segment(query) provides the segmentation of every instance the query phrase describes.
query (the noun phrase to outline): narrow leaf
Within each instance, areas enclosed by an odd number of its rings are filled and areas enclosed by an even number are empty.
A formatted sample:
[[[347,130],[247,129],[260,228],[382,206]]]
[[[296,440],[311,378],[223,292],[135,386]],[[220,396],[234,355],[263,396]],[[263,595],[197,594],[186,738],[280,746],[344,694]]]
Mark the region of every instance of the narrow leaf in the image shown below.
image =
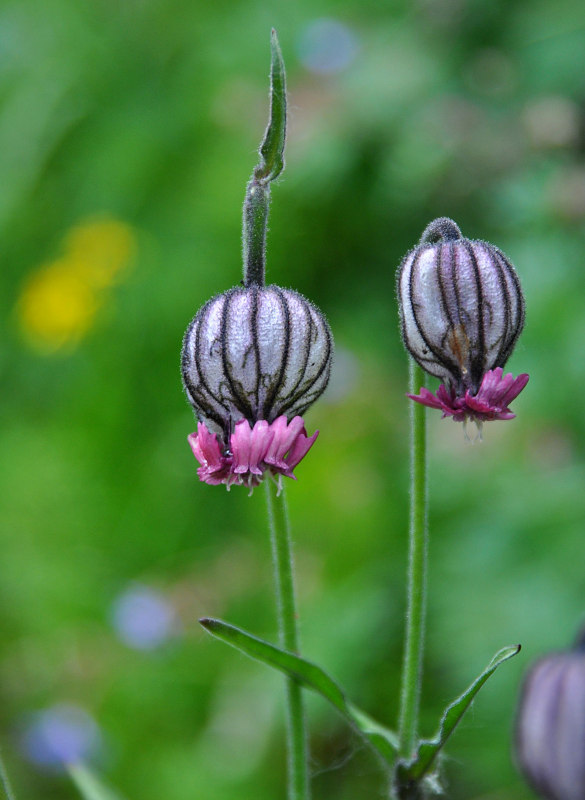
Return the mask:
[[[332,704],[366,739],[385,762],[393,763],[398,746],[398,738],[396,734],[376,722],[348,701],[343,690],[321,667],[297,655],[281,649],[241,629],[220,620],[204,618],[199,621],[204,628],[214,636],[229,644],[249,656],[273,667],[295,679],[302,685],[318,693]]]
[[[429,770],[438,754],[458,724],[482,686],[500,665],[517,654],[521,648],[520,644],[503,648],[497,653],[483,671],[464,692],[446,708],[441,719],[438,731],[433,739],[421,741],[416,757],[412,761],[399,765],[398,774],[400,780],[420,780]]]
[[[254,178],[258,181],[267,183],[276,179],[284,167],[284,152],[286,136],[287,108],[285,67],[276,32],[272,28],[271,39],[270,105],[269,122],[259,151],[261,158],[261,162],[254,171]]]
[[[382,755],[391,765],[395,760],[396,754],[399,748],[399,739],[396,733],[380,724],[365,713],[352,704],[347,703],[347,712],[352,722],[359,730]]]
[[[121,796],[114,792],[103,784],[99,778],[86,766],[80,763],[76,763],[68,766],[68,772],[80,794],[84,800],[122,800]]]

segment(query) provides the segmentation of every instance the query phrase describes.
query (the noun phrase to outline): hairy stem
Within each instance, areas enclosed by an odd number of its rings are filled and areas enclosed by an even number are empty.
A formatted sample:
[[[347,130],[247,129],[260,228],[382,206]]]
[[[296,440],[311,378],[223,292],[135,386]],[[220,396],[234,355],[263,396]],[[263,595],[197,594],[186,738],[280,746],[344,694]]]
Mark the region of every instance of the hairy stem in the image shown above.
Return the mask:
[[[280,643],[283,648],[294,653],[299,653],[299,638],[293,572],[293,560],[289,521],[284,490],[278,495],[276,484],[267,479],[265,483],[272,548],[275,571]],[[310,796],[308,769],[308,749],[303,695],[300,684],[293,678],[286,678],[287,736],[288,760],[287,800],[309,800]]]
[[[418,722],[424,646],[424,635],[426,611],[426,587],[428,538],[427,515],[426,424],[425,406],[412,402],[410,406],[411,446],[411,474],[408,577],[408,590],[405,645],[402,673],[399,730],[400,745],[399,754],[401,758],[408,759],[414,754],[418,740]],[[417,394],[424,381],[424,372],[414,361],[410,358],[409,390],[411,394]]]
[[[270,199],[270,183],[278,177],[284,168],[284,152],[286,137],[286,121],[287,113],[285,68],[276,33],[273,28],[271,36],[270,107],[269,120],[259,151],[260,159],[247,186],[243,210],[243,239],[244,283],[245,287],[265,285],[265,270],[266,236]]]

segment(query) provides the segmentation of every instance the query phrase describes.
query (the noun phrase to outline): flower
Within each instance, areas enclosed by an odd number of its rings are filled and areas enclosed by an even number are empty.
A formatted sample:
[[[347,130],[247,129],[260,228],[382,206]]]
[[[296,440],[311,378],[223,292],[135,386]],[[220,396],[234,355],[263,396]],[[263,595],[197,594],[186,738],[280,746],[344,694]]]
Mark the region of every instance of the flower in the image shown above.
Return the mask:
[[[418,395],[408,395],[411,399],[442,411],[457,421],[472,420],[479,424],[488,420],[514,418],[509,405],[529,381],[525,373],[514,379],[511,374],[503,375],[503,369],[513,350],[524,324],[524,300],[518,278],[513,266],[501,251],[489,243],[463,238],[457,224],[446,218],[438,218],[427,227],[418,246],[405,256],[398,272],[398,290],[403,341],[410,354],[424,370],[444,381],[435,395],[423,387]]]
[[[272,182],[278,178],[284,168],[287,114],[285,69],[276,34],[272,29],[271,42],[270,102],[269,122],[258,152],[259,160],[247,185],[243,209],[243,286],[231,289],[209,300],[194,317],[184,336],[181,363],[184,389],[198,419],[198,430],[187,438],[200,465],[198,475],[202,481],[211,484],[246,484],[252,491],[267,474],[275,479],[280,489],[282,475],[294,478],[293,470],[311,447],[317,435],[307,437],[302,415],[326,388],[330,377],[333,345],[331,332],[325,318],[315,306],[295,291],[265,284],[267,226]]]
[[[530,668],[523,685],[517,714],[515,734],[515,751],[518,764],[525,777],[538,794],[549,800],[582,800],[585,796],[585,642],[582,634],[574,650],[550,654],[538,661]]]
[[[75,705],[59,704],[31,715],[23,732],[21,744],[26,757],[33,763],[43,768],[58,770],[63,769],[67,766],[89,759],[101,749],[102,739],[100,731],[94,719],[83,709]]]
[[[443,411],[443,417],[452,416],[454,420],[464,422],[470,418],[478,422],[493,420],[506,420],[514,418],[515,414],[508,409],[508,404],[514,400],[527,384],[529,377],[526,373],[520,375],[516,378],[510,373],[504,376],[502,367],[498,367],[485,373],[478,391],[475,395],[466,390],[464,396],[457,397],[452,387],[447,388],[443,383],[434,395],[427,388],[421,387],[419,395],[407,395],[410,399],[432,408],[436,408]]]
[[[193,453],[201,465],[198,470],[199,480],[212,485],[225,484],[229,490],[232,484],[246,485],[252,490],[260,483],[265,472],[275,479],[280,491],[282,475],[296,480],[293,470],[309,451],[318,435],[318,430],[311,437],[307,436],[303,420],[297,415],[288,424],[286,416],[282,415],[271,424],[264,420],[259,420],[251,427],[247,420],[239,420],[229,441],[229,450],[223,453],[215,434],[210,433],[203,423],[199,422],[197,432],[187,437]]]
[[[254,285],[246,288],[235,288],[213,298],[198,312],[185,334],[182,357],[182,371],[185,390],[199,420],[197,432],[187,437],[200,466],[197,473],[203,482],[214,485],[244,484],[252,489],[260,483],[266,471],[280,483],[280,476],[294,478],[293,469],[310,449],[317,435],[308,438],[301,414],[323,393],[329,379],[332,357],[332,339],[328,324],[317,308],[298,293],[274,286],[262,287]]]
[[[73,348],[85,336],[95,322],[97,313],[107,295],[106,291],[130,264],[135,250],[136,238],[133,229],[121,220],[103,218],[83,222],[73,228],[64,240],[64,254],[50,263],[42,265],[30,274],[24,285],[18,302],[17,311],[22,332],[28,343],[35,349],[46,355]]]
[[[177,622],[175,609],[166,597],[161,593],[150,587],[138,584],[129,587],[117,597],[113,605],[111,617],[113,626],[121,641],[128,646],[140,650],[153,650],[168,641],[177,631]]]

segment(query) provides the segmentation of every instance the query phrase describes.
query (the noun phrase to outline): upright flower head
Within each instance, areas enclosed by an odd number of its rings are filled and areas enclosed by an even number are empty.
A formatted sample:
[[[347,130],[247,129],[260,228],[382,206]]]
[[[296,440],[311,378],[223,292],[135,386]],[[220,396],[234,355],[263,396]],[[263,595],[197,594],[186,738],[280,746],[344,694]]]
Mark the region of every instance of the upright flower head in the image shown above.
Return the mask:
[[[210,484],[243,484],[253,489],[266,473],[280,481],[282,475],[294,478],[293,469],[310,449],[318,434],[308,437],[301,416],[326,388],[330,375],[332,356],[332,336],[325,318],[315,306],[295,291],[265,284],[265,240],[271,182],[282,172],[286,119],[286,101],[283,64],[277,41],[272,37],[271,116],[260,151],[261,160],[248,184],[244,206],[244,287],[233,288],[209,300],[194,317],[184,336],[182,354],[182,374],[185,390],[199,421],[197,432],[189,435],[189,443],[200,465],[198,473],[201,480]]]
[[[511,374],[504,375],[503,368],[512,352],[524,324],[524,301],[518,277],[511,263],[498,248],[486,242],[464,239],[455,222],[441,217],[427,227],[418,246],[405,256],[398,273],[398,291],[403,342],[412,356],[423,369],[443,382],[435,395],[423,387],[419,395],[409,395],[413,400],[440,410],[457,421],[473,420],[480,424],[488,420],[514,418],[508,406],[529,381],[526,373],[515,379]]]

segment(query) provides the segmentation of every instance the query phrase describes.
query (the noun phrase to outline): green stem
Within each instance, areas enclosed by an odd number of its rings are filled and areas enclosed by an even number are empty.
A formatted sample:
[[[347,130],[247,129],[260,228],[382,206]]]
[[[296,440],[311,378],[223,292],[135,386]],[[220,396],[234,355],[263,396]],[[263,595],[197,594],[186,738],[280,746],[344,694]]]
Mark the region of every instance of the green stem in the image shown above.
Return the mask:
[[[275,569],[280,645],[288,651],[299,654],[299,638],[293,572],[293,561],[289,522],[284,489],[278,494],[276,485],[269,478],[265,482],[273,558]],[[287,736],[288,762],[288,800],[309,800],[310,796],[308,769],[308,749],[305,719],[304,703],[300,684],[293,678],[286,678]]]
[[[284,167],[284,151],[286,139],[287,106],[286,95],[286,78],[284,64],[276,33],[273,28],[271,35],[270,107],[268,124],[259,149],[260,159],[247,186],[243,210],[243,239],[244,283],[245,287],[265,285],[265,268],[266,236],[270,199],[270,183],[278,178]]]
[[[265,262],[267,225],[270,201],[270,185],[262,183],[253,177],[247,185],[245,200],[243,208],[243,237],[244,283],[246,287],[265,285]]]
[[[411,477],[408,578],[408,603],[406,621],[406,634],[402,676],[399,730],[400,743],[399,754],[401,758],[408,759],[414,754],[418,740],[418,723],[423,660],[426,605],[427,550],[428,540],[427,517],[426,424],[425,406],[412,402],[410,408],[411,438]],[[414,361],[410,358],[409,390],[411,394],[417,394],[424,381],[424,372]]]

